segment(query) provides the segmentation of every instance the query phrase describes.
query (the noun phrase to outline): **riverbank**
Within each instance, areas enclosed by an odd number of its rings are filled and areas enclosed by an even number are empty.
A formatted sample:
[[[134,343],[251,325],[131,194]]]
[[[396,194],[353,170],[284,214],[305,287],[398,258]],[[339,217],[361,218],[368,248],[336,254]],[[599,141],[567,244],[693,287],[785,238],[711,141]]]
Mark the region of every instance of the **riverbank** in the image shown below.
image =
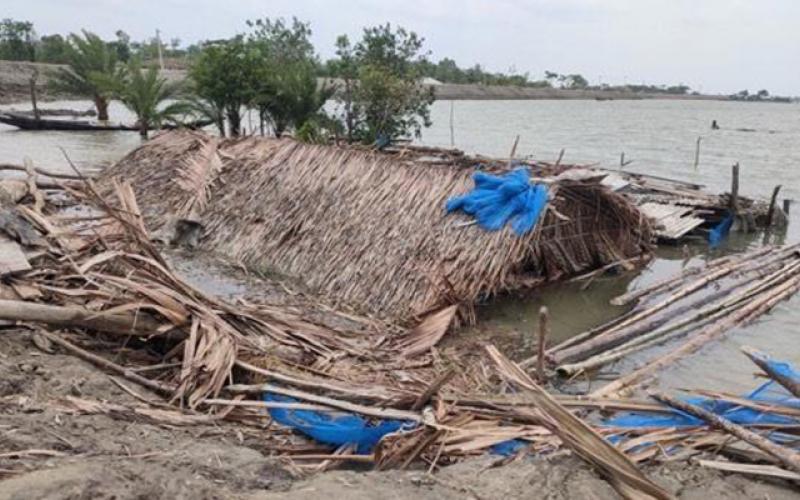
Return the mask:
[[[446,84],[432,85],[437,99],[442,100],[637,100],[646,99],[669,100],[702,100],[725,101],[730,100],[728,96],[720,95],[672,95],[668,94],[629,92],[617,90],[580,90],[545,88],[534,88],[507,86],[491,86],[475,84]],[[0,60],[0,104],[8,104],[18,102],[27,102],[30,96],[29,81],[35,69],[39,70],[40,75],[36,86],[42,100],[64,99],[76,96],[53,94],[47,87],[47,80],[61,65]],[[174,69],[166,69],[161,74],[172,82],[185,79],[187,74],[186,70]]]

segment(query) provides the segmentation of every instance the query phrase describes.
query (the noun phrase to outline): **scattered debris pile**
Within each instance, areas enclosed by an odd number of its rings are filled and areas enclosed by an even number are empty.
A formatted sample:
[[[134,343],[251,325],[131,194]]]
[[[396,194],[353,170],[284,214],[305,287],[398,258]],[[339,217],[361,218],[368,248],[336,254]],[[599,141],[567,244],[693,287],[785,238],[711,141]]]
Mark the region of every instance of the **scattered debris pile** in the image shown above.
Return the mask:
[[[115,203],[106,202],[90,185],[84,190],[69,189],[72,198],[93,210],[78,214],[57,210],[33,187],[26,205],[4,207],[40,235],[35,250],[24,248],[33,268],[6,275],[0,307],[0,319],[17,322],[35,331],[36,343],[47,351],[57,347],[165,397],[138,396],[144,403],[135,407],[71,396],[61,404],[75,413],[105,413],[121,419],[140,418],[177,426],[222,421],[261,423],[270,416],[277,424],[264,429],[265,448],[287,459],[287,466],[298,474],[319,471],[343,461],[368,462],[378,468],[405,467],[421,459],[433,468],[489,451],[516,449],[516,454],[545,453],[565,446],[595,466],[625,498],[671,498],[670,494],[646,478],[630,458],[645,460],[630,440],[619,448],[606,439],[620,434],[619,427],[587,424],[572,412],[579,410],[648,411],[657,406],[644,401],[551,396],[522,368],[489,345],[484,353],[440,352],[433,347],[455,313],[455,305],[431,316],[416,330],[393,337],[335,329],[309,321],[286,310],[249,303],[231,304],[197,291],[172,272],[151,241],[131,185],[114,185]],[[327,439],[317,426],[333,422],[371,433],[369,445]],[[718,449],[718,435],[702,428],[692,430],[692,449],[701,449],[704,431]],[[753,297],[750,313],[761,311],[780,296],[771,291],[769,301]],[[794,255],[795,249],[766,251],[760,258]],[[763,272],[789,264],[774,257]],[[797,453],[774,441],[772,452]],[[745,442],[750,436],[721,427]],[[737,263],[733,261],[717,266],[719,274]]]
[[[701,465],[728,471],[790,479],[796,481],[800,480],[800,460],[798,428],[800,421],[800,374],[788,363],[776,361],[751,348],[743,347],[744,353],[761,368],[770,380],[744,396],[708,391],[695,391],[680,399],[664,394],[651,394],[663,406],[619,414],[603,423],[618,433],[609,438],[637,462],[657,457],[661,460],[685,459],[700,454],[702,449],[715,449],[717,453],[738,461],[698,460]]]
[[[713,231],[731,217],[735,220],[738,229],[745,233],[760,227],[783,226],[786,222],[786,215],[781,208],[776,206],[777,189],[770,203],[749,199],[738,194],[738,164],[733,167],[732,193],[714,194],[704,191],[703,186],[695,183],[649,175],[623,171],[609,170],[603,182],[615,191],[631,199],[647,217],[653,221],[655,234],[660,241],[673,244],[688,239],[697,239],[714,242]]]
[[[475,302],[503,291],[533,286],[649,254],[651,238],[649,223],[626,198],[601,186],[602,175],[579,179],[548,177],[550,200],[534,231],[518,237],[509,227],[492,233],[476,226],[469,215],[444,213],[447,199],[470,191],[476,160],[452,153],[442,158],[414,147],[405,153],[381,153],[353,147],[323,146],[253,137],[225,141],[192,131],[164,134],[137,149],[102,175],[106,193],[113,178],[132,182],[148,222],[159,228],[180,218],[204,227],[200,247],[226,256],[251,268],[300,280],[313,293],[362,312],[401,323],[456,303],[462,318],[470,322]],[[487,162],[487,169],[495,168],[496,163]]]

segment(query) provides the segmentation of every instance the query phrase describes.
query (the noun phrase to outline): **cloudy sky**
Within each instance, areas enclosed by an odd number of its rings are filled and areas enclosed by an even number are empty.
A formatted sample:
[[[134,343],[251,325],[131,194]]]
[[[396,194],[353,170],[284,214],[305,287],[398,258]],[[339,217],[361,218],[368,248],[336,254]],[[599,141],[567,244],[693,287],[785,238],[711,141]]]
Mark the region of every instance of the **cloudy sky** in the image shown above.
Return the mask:
[[[404,0],[400,1],[358,0],[3,0],[0,16],[33,21],[39,34],[61,33],[87,28],[109,39],[120,28],[136,39],[150,37],[158,27],[164,39],[178,38],[184,43],[229,36],[245,30],[244,20],[265,17],[295,16],[312,23],[315,44],[323,57],[331,56],[336,35],[345,33],[356,37],[363,26],[391,22],[414,30],[425,37],[433,58],[452,57],[463,67],[479,63],[492,70],[506,71],[512,68],[539,77],[545,70],[583,74],[593,83],[684,83],[704,92],[730,92],[766,88],[775,93],[800,96],[800,0]]]

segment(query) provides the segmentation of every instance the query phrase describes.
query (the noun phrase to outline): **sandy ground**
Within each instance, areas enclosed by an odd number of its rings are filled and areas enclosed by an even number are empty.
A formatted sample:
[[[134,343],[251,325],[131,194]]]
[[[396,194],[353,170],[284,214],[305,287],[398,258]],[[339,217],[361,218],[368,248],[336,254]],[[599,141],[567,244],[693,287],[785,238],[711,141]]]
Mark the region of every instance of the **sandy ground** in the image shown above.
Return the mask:
[[[221,499],[234,498],[257,499],[453,499],[530,498],[571,499],[575,498],[618,499],[611,487],[569,452],[548,458],[528,458],[503,466],[497,466],[498,457],[487,457],[451,466],[432,476],[421,470],[376,472],[352,470],[331,471],[306,479],[293,478],[263,445],[264,428],[234,424],[179,426],[152,423],[123,413],[81,415],[65,410],[64,402],[69,397],[131,405],[139,402],[115,384],[109,375],[84,362],[56,350],[48,354],[36,346],[30,331],[12,329],[0,331],[0,499]],[[799,497],[786,483],[770,483],[681,464],[652,468],[645,470],[653,479],[685,499],[760,498],[776,500]],[[157,398],[136,386],[135,391],[151,400]]]

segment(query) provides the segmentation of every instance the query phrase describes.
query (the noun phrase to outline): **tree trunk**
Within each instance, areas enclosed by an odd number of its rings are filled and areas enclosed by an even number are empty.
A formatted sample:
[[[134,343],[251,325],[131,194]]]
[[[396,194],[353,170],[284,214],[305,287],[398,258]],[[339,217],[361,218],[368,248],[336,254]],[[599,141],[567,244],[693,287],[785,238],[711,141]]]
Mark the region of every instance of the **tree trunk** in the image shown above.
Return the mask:
[[[109,104],[108,100],[104,97],[95,94],[94,99],[94,103],[96,107],[98,119],[100,121],[109,121],[108,108]]]
[[[140,120],[139,125],[139,133],[141,137],[144,141],[148,139],[148,135],[149,129],[148,124],[146,120]]]
[[[229,109],[227,115],[229,126],[230,136],[235,137],[240,135],[241,121],[241,116],[238,110]]]

